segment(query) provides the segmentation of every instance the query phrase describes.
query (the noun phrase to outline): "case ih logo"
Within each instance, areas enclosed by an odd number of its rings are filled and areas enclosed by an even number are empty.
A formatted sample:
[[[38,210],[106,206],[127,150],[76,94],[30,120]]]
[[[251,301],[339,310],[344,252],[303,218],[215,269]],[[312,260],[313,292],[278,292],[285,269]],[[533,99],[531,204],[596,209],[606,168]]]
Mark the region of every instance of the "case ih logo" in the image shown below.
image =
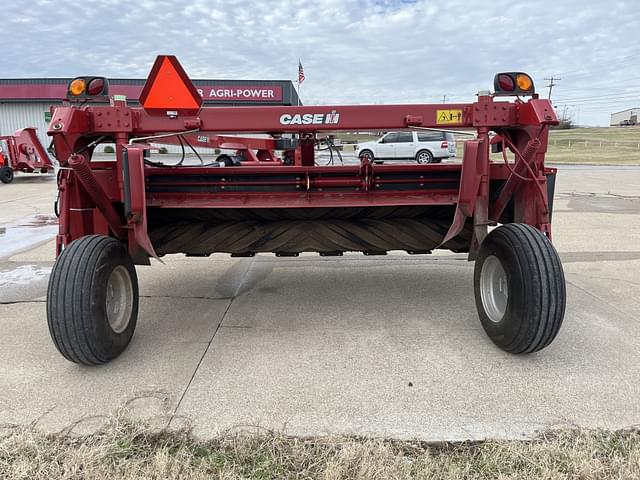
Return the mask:
[[[283,114],[280,118],[280,123],[284,125],[308,125],[331,124],[338,124],[340,114],[333,110],[332,112],[325,114],[321,113],[311,114]]]

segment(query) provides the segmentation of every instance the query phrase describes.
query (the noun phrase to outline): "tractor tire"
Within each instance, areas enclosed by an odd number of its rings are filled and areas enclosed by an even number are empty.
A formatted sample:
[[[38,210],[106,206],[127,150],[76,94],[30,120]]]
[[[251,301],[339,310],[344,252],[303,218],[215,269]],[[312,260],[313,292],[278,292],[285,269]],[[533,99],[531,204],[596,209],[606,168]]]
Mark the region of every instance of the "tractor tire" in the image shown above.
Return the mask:
[[[375,158],[373,152],[370,150],[363,150],[358,155],[361,162],[366,158],[368,158],[372,164],[375,162]]]
[[[230,155],[224,154],[220,154],[216,159],[217,162],[224,163],[226,167],[233,166],[233,160]]]
[[[566,291],[563,269],[557,252],[546,236],[538,230],[526,224],[513,223],[504,225],[492,231],[482,243],[475,265],[474,276],[474,289],[476,306],[483,328],[494,343],[505,351],[516,354],[536,352],[548,346],[559,332],[564,316],[566,301]]]
[[[0,168],[0,181],[3,183],[8,184],[12,182],[14,178],[14,174],[12,168],[8,166],[3,166],[5,167]]]
[[[97,365],[106,363],[117,357],[129,344],[135,329],[138,310],[138,283],[134,265],[123,245],[116,239],[102,235],[89,235],[75,240],[65,249],[54,264],[47,291],[47,318],[50,335],[57,349],[67,360],[84,365]]]
[[[421,150],[416,154],[415,158],[416,162],[422,164],[434,163],[434,159],[433,155],[430,151],[426,150]]]

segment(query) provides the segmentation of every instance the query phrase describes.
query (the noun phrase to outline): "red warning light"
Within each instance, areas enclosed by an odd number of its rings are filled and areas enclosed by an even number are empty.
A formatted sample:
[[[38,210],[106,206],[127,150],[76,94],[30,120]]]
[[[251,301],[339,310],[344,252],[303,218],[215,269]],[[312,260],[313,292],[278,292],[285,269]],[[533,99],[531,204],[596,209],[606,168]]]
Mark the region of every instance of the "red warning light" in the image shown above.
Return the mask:
[[[174,111],[178,115],[197,115],[202,105],[203,100],[175,56],[158,56],[153,66],[139,98],[140,103],[149,114],[169,115]]]

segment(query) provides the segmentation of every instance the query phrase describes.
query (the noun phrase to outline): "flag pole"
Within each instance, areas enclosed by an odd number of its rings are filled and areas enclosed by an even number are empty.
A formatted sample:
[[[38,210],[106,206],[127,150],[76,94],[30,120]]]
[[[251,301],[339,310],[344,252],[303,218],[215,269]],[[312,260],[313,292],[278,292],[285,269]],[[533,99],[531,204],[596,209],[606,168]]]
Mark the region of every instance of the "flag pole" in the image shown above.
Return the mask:
[[[304,82],[304,76],[302,64],[300,59],[299,57],[298,74],[298,78],[297,82],[298,86],[297,93],[298,100],[297,102],[297,106],[301,106],[301,84],[303,80]]]

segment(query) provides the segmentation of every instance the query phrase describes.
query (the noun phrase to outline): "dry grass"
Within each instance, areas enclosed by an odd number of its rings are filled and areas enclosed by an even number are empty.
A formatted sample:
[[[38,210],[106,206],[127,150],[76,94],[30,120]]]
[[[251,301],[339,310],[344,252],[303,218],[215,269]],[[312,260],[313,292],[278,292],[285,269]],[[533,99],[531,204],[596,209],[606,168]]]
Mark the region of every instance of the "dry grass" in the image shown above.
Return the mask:
[[[556,130],[551,132],[550,136],[547,157],[547,162],[552,163],[612,164],[617,165],[640,165],[640,127],[609,127],[607,128],[579,128],[567,130]]]
[[[548,148],[545,160],[547,164],[586,164],[609,165],[640,165],[640,127],[605,127],[601,128],[580,128],[565,130],[552,130],[550,134]],[[458,141],[458,157],[462,159],[463,141],[462,137]],[[496,161],[502,161],[502,154],[492,154],[491,158]]]
[[[433,445],[424,443],[352,438],[297,438],[271,432],[256,434],[230,433],[206,442],[197,441],[187,432],[158,432],[141,423],[132,423],[114,416],[100,432],[88,436],[78,437],[44,434],[30,427],[10,427],[0,441],[0,479],[179,479],[245,479],[403,479],[407,478],[430,479],[625,479],[640,478],[640,432],[565,431],[549,433],[534,440],[524,441],[498,441]]]

